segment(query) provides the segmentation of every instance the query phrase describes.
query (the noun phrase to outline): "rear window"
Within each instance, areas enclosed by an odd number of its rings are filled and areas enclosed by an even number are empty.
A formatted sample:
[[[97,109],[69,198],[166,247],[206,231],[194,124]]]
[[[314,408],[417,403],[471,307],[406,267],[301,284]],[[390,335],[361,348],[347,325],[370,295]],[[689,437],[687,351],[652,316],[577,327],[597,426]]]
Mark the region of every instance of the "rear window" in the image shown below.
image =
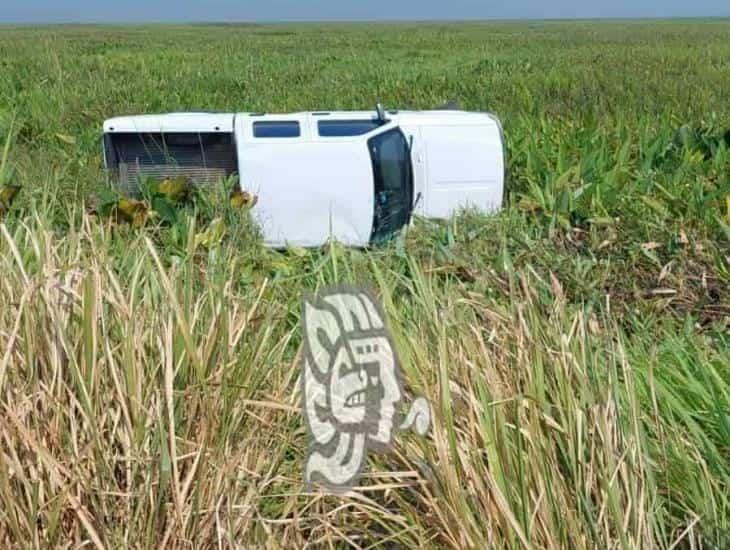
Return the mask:
[[[202,133],[192,132],[162,133],[156,132],[150,133],[109,133],[104,136],[106,164],[113,178],[126,192],[135,193],[139,190],[139,181],[148,178],[158,180],[180,177],[184,177],[199,185],[212,184],[229,177],[237,172],[237,154],[233,134],[229,132]]]
[[[254,137],[259,138],[295,138],[301,135],[299,122],[295,121],[260,121],[254,123],[253,127]]]
[[[323,120],[318,122],[318,132],[321,137],[343,137],[364,135],[382,125],[380,121],[364,119],[366,120]]]

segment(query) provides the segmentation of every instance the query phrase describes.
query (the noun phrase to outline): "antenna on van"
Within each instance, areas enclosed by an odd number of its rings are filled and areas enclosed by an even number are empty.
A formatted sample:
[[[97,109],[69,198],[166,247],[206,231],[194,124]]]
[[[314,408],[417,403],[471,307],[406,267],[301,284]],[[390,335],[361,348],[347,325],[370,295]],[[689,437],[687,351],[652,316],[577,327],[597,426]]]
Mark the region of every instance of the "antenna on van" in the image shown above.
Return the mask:
[[[376,111],[377,115],[379,121],[383,123],[387,122],[388,120],[386,116],[385,111],[381,103],[377,103],[376,107]]]

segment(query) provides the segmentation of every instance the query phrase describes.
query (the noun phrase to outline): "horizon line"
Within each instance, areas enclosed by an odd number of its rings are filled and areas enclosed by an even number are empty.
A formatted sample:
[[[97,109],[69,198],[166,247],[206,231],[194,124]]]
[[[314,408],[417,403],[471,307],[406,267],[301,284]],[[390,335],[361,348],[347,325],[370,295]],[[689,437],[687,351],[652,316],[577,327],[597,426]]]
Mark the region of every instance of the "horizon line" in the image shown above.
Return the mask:
[[[604,16],[582,17],[490,17],[458,18],[389,19],[296,19],[258,20],[215,20],[197,19],[174,20],[152,19],[145,21],[123,20],[57,21],[50,20],[26,21],[0,21],[0,26],[86,26],[109,25],[137,26],[152,25],[212,25],[223,26],[252,25],[319,24],[398,24],[409,23],[413,24],[432,23],[537,22],[543,21],[547,22],[614,21],[650,21],[717,20],[730,19],[730,12],[722,15],[650,16]]]

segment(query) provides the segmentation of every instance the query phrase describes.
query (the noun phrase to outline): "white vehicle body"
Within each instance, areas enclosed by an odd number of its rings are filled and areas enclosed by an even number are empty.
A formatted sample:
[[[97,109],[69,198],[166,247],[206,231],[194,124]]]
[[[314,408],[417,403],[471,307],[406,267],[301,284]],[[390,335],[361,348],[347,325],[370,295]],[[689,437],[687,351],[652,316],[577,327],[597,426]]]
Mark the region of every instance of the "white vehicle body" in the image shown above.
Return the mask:
[[[409,222],[412,214],[433,218],[447,218],[467,206],[487,213],[501,208],[504,190],[505,159],[501,125],[494,116],[484,113],[445,110],[441,111],[393,111],[377,116],[368,111],[314,113],[306,112],[280,115],[247,113],[232,114],[180,113],[113,118],[104,123],[106,165],[118,181],[131,188],[130,180],[141,176],[166,177],[183,174],[200,183],[237,174],[242,189],[259,197],[252,213],[260,226],[266,246],[319,246],[333,238],[349,246],[366,246]]]

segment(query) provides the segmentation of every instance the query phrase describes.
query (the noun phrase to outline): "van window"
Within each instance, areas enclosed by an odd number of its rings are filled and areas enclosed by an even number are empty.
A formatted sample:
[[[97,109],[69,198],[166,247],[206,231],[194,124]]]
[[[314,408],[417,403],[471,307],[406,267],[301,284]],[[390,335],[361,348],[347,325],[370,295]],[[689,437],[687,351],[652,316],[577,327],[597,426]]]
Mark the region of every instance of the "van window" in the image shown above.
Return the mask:
[[[253,127],[254,137],[259,138],[295,138],[301,135],[299,122],[295,121],[260,121],[254,123]]]
[[[364,119],[360,120],[322,120],[318,122],[318,129],[320,137],[343,137],[364,135],[380,126],[382,122],[375,120]]]

